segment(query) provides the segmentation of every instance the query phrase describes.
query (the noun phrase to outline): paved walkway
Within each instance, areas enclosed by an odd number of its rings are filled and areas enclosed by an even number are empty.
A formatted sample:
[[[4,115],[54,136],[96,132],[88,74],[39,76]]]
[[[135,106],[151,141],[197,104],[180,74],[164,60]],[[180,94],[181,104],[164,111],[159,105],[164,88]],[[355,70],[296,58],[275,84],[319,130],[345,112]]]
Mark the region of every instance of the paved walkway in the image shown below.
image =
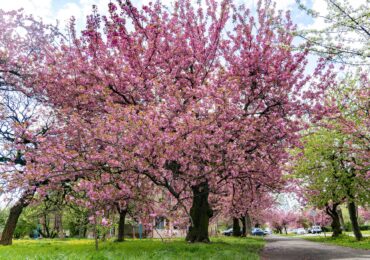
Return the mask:
[[[360,260],[368,259],[370,260],[370,250],[364,250],[342,247],[309,241],[294,237],[284,237],[271,235],[266,238],[267,243],[261,255],[261,260],[297,260],[321,260],[344,259],[349,259],[353,260],[362,259]]]

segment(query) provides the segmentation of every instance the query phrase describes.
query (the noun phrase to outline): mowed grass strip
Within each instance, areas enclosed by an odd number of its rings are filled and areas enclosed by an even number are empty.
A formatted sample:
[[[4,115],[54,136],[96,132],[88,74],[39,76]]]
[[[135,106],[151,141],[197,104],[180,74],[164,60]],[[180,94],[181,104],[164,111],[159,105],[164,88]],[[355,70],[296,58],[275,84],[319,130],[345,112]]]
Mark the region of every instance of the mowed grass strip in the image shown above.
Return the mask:
[[[370,237],[364,237],[361,241],[357,241],[354,237],[346,235],[342,235],[340,236],[335,238],[328,236],[330,237],[321,237],[323,236],[317,237],[303,237],[301,238],[315,242],[319,242],[328,243],[340,246],[349,247],[359,249],[363,249],[370,250]]]
[[[242,238],[224,237],[222,238],[212,238],[210,244],[204,244],[200,243],[192,244],[186,242],[182,239],[171,240],[163,242],[157,239],[130,240],[120,243],[109,241],[99,243],[99,251],[94,250],[94,240],[82,239],[51,240],[47,239],[37,240],[15,240],[13,246],[0,246],[0,259],[100,259],[198,259],[259,259],[259,252],[263,248],[265,241],[261,238]]]

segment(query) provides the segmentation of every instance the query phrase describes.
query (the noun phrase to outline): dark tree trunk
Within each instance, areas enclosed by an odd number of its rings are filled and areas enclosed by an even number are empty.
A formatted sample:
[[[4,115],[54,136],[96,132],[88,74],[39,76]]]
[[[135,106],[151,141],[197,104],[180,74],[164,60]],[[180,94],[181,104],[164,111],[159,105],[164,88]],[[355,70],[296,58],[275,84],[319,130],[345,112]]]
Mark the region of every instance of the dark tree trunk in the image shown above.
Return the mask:
[[[85,215],[84,215],[81,220],[80,218],[79,229],[79,237],[82,238],[86,238],[87,234],[87,226],[89,223],[88,217]]]
[[[46,214],[48,213],[44,213],[44,221],[45,219],[44,225],[45,231],[47,235],[46,237],[49,238],[51,237],[51,234],[49,226],[50,224],[50,219],[48,215]]]
[[[332,236],[333,237],[338,237],[341,233],[342,235],[342,231],[340,223],[340,218],[339,216],[337,206],[338,208],[339,203],[334,203],[330,208],[330,205],[326,205],[326,213],[331,217],[332,221],[331,226],[333,231]]]
[[[127,211],[126,209],[120,209],[118,206],[119,218],[118,231],[117,242],[123,242],[124,240],[124,231],[125,219]]]
[[[191,224],[186,237],[186,241],[191,242],[206,242],[206,243],[210,242],[208,234],[209,219],[213,216],[213,212],[208,202],[209,190],[208,182],[204,182],[199,184],[192,187],[193,197],[192,206],[190,210]]]
[[[242,233],[241,235],[245,237],[247,236],[246,225],[246,217],[244,216],[240,218],[240,220],[242,224]]]
[[[28,194],[24,194],[20,199],[15,205],[11,207],[10,212],[8,217],[3,231],[1,236],[0,245],[11,245],[13,236],[19,217],[21,214],[23,210],[29,203],[27,202]]]
[[[348,205],[348,209],[351,222],[352,226],[353,232],[357,240],[361,240],[362,239],[362,235],[360,230],[357,218],[357,211],[356,206],[354,202],[349,202]]]
[[[85,226],[83,230],[83,237],[86,238],[87,236],[87,227]]]
[[[337,211],[339,218],[341,229],[344,230],[345,224],[344,225],[344,220],[341,208],[338,206]]]
[[[339,217],[337,213],[334,213],[332,219],[331,228],[332,226],[333,234],[332,232],[332,237],[336,237],[340,235],[341,233],[342,235],[342,230],[340,224]]]
[[[49,226],[50,222],[49,217],[45,211],[43,214],[42,226],[43,228],[42,232],[40,229],[40,234],[45,238],[51,238],[52,236],[51,232],[50,234],[50,230]]]
[[[234,216],[233,221],[233,236],[237,237],[241,236],[241,234],[239,222],[238,218],[235,218]]]
[[[283,226],[286,236],[288,233],[287,232],[287,228],[284,224],[284,228]]]

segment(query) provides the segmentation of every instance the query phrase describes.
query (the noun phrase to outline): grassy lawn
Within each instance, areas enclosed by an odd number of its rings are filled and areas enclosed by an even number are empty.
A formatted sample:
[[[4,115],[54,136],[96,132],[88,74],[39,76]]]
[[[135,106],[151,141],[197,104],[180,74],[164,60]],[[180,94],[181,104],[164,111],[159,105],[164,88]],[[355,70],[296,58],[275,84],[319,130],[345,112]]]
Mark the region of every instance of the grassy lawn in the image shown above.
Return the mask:
[[[289,234],[282,233],[284,234],[276,234],[280,236],[284,236],[301,237],[306,237],[306,235],[299,235],[292,233],[287,233]],[[325,234],[328,238],[329,237],[332,235],[332,232],[323,232],[321,233],[316,235],[320,237],[325,237]],[[370,234],[370,230],[361,231],[361,233],[365,236],[369,236]],[[345,231],[344,234],[351,236],[353,236],[353,232],[351,231]]]
[[[100,247],[97,252],[94,248],[94,241],[86,239],[48,240],[49,239],[37,240],[15,240],[13,246],[0,246],[0,259],[100,259],[197,259],[259,259],[259,252],[263,247],[265,243],[262,238],[237,238],[223,237],[221,238],[212,238],[212,243],[208,244],[189,244],[182,240],[175,240],[163,242],[156,239],[130,240],[121,243],[109,242],[100,242]]]
[[[356,241],[356,239],[347,235],[343,235],[337,238],[327,237],[326,238],[322,236],[318,237],[306,237],[302,236],[304,239],[316,242],[321,242],[333,244],[337,245],[342,246],[360,249],[366,249],[370,250],[370,237],[366,237],[362,240],[360,241]]]

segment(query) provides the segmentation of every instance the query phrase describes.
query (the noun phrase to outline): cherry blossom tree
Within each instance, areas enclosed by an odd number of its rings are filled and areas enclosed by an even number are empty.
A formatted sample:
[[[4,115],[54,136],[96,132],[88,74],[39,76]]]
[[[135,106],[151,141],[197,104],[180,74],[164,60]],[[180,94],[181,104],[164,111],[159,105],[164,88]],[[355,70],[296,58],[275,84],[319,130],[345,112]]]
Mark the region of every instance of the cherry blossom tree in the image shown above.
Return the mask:
[[[26,165],[30,162],[25,154],[38,148],[39,139],[46,135],[53,124],[54,119],[52,111],[27,92],[23,92],[25,85],[35,79],[32,71],[37,62],[37,58],[40,54],[40,50],[51,42],[57,32],[52,26],[47,26],[31,17],[15,11],[7,12],[0,10],[0,97],[1,101],[0,112],[0,146],[2,151],[0,157],[0,178],[1,182],[0,193],[11,201],[15,201],[10,211],[1,239],[0,244],[7,245],[12,243],[12,237],[19,217],[24,208],[30,203],[36,191],[36,186],[43,184],[45,180],[25,177]]]
[[[321,62],[311,76],[304,76],[307,52],[293,51],[294,27],[288,14],[276,13],[269,1],[259,3],[256,18],[244,6],[238,7],[229,1],[209,1],[206,8],[192,5],[189,1],[176,1],[172,11],[158,2],[138,9],[129,1],[109,3],[109,16],[101,17],[95,7],[87,22],[87,28],[79,35],[75,30],[72,18],[69,36],[59,38],[58,44],[40,45],[41,51],[31,55],[21,51],[13,61],[31,64],[32,77],[27,78],[18,88],[46,103],[55,111],[58,125],[49,136],[43,138],[37,150],[25,154],[30,161],[25,172],[26,177],[41,180],[48,179],[44,192],[66,182],[75,182],[81,179],[99,180],[99,173],[105,172],[111,175],[122,175],[122,181],[133,175],[144,177],[173,196],[189,216],[190,227],[186,240],[192,242],[208,242],[208,223],[214,212],[209,200],[210,194],[216,194],[233,179],[251,179],[263,186],[280,181],[284,165],[289,157],[287,149],[298,144],[299,131],[304,128],[302,118],[308,119],[326,111],[321,102],[326,88],[334,84],[332,72]],[[20,73],[25,74],[31,69],[21,67]],[[190,210],[186,203],[191,198]],[[225,29],[228,23],[231,29]]]
[[[265,216],[266,218],[275,230],[280,233],[284,230],[287,235],[287,230],[290,225],[290,227],[294,227],[297,225],[297,221],[299,221],[299,213],[291,211],[292,210],[284,210],[277,208],[268,211]]]
[[[322,210],[315,208],[309,208],[303,212],[303,216],[305,216],[309,222],[310,225],[319,225],[323,227],[327,226],[328,225],[332,222],[332,218],[326,211],[326,209]],[[314,214],[313,212],[314,210]]]
[[[364,221],[366,222],[370,221],[370,211],[368,209],[364,208],[360,208],[359,210],[359,214]]]
[[[278,182],[261,184],[257,179],[254,180],[250,178],[237,178],[233,179],[230,179],[228,184],[232,192],[224,191],[224,195],[216,199],[221,200],[220,205],[221,209],[216,208],[216,211],[219,211],[226,218],[231,216],[233,220],[233,230],[241,230],[241,234],[237,231],[233,234],[237,236],[241,235],[246,236],[251,234],[253,224],[257,224],[265,221],[264,212],[267,209],[276,208],[277,204],[272,195],[282,190],[284,181],[280,180]],[[239,227],[239,219],[242,225],[242,229]]]

